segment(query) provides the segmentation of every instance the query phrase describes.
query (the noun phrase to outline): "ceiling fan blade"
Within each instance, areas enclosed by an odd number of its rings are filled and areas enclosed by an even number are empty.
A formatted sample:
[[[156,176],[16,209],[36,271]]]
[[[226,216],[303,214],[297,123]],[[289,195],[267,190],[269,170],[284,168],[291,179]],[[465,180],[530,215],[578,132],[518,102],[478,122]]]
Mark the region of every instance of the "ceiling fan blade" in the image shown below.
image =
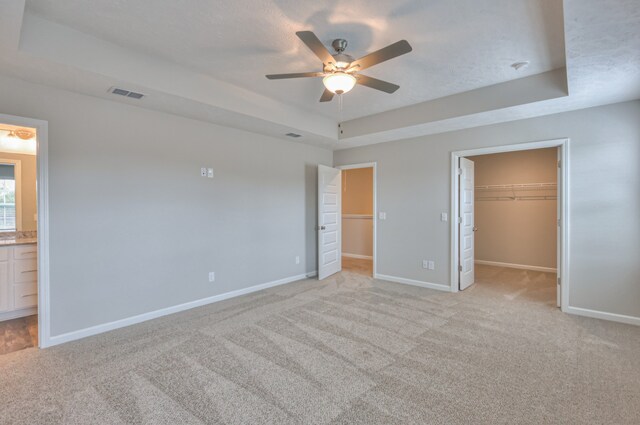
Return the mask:
[[[303,73],[298,73],[280,74],[276,74],[266,75],[266,78],[273,80],[276,79],[300,78],[311,77],[319,77],[324,76],[324,72],[305,72]]]
[[[332,100],[334,95],[335,94],[327,89],[325,89],[320,99],[320,102],[327,102]]]
[[[367,55],[351,63],[349,68],[358,71],[368,68],[372,66],[399,56],[411,52],[412,48],[406,40],[402,40],[388,46]]]
[[[322,43],[313,32],[309,31],[300,31],[295,33],[319,59],[325,64],[336,61],[335,60],[329,51]]]
[[[398,90],[400,86],[381,80],[363,75],[357,73],[356,77],[357,79],[357,83],[368,87],[388,93],[393,93]]]

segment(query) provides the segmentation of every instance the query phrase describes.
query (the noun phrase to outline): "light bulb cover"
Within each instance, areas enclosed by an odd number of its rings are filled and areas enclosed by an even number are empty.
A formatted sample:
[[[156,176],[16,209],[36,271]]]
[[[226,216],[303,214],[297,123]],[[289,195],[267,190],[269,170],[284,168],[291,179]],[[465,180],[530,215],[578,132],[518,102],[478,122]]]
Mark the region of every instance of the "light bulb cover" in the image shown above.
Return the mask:
[[[326,89],[336,94],[341,94],[349,92],[355,86],[357,79],[352,75],[347,73],[341,72],[335,72],[328,75],[323,78],[323,83]]]

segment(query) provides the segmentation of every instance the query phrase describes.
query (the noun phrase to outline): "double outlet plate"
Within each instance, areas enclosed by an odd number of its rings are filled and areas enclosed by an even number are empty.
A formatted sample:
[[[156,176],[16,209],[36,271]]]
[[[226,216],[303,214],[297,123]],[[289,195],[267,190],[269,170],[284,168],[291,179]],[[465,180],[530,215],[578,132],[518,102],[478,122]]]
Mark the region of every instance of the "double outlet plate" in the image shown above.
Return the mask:
[[[201,167],[200,174],[201,177],[213,178],[214,177],[214,173],[213,168]]]

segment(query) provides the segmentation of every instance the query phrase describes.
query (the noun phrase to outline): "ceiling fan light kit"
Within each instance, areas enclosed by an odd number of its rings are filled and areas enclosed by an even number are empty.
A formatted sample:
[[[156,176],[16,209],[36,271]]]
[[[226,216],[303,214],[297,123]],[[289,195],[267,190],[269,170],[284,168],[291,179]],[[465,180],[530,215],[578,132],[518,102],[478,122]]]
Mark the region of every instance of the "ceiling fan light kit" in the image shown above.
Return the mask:
[[[309,72],[286,74],[279,74],[265,75],[269,79],[278,79],[316,77],[322,77],[325,90],[320,98],[320,102],[332,101],[334,94],[341,95],[350,91],[357,84],[362,85],[388,93],[394,93],[400,86],[360,74],[358,72],[372,66],[412,51],[411,45],[404,39],[356,60],[344,52],[348,43],[343,39],[336,39],[332,41],[332,46],[336,53],[332,55],[312,31],[301,31],[296,34],[323,63],[323,72]]]
[[[353,75],[343,72],[333,72],[323,78],[323,83],[327,90],[328,90],[335,94],[343,94],[349,92],[355,85],[357,81]]]

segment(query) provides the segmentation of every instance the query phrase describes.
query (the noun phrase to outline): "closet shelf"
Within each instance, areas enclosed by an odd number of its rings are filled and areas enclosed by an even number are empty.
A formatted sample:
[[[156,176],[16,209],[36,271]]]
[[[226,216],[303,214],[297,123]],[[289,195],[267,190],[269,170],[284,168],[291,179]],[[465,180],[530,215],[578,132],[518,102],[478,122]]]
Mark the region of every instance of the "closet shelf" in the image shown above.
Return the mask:
[[[507,201],[530,200],[557,200],[557,196],[553,195],[554,196],[538,196],[532,195],[528,196],[524,195],[522,196],[498,196],[476,197],[475,200],[478,201]]]
[[[557,200],[557,183],[528,183],[526,184],[514,184],[492,185],[485,185],[475,186],[475,201],[506,201],[529,200]]]
[[[489,185],[475,186],[475,190],[479,192],[506,191],[522,191],[545,190],[557,190],[557,183],[529,183],[527,184],[515,184],[493,185]]]

